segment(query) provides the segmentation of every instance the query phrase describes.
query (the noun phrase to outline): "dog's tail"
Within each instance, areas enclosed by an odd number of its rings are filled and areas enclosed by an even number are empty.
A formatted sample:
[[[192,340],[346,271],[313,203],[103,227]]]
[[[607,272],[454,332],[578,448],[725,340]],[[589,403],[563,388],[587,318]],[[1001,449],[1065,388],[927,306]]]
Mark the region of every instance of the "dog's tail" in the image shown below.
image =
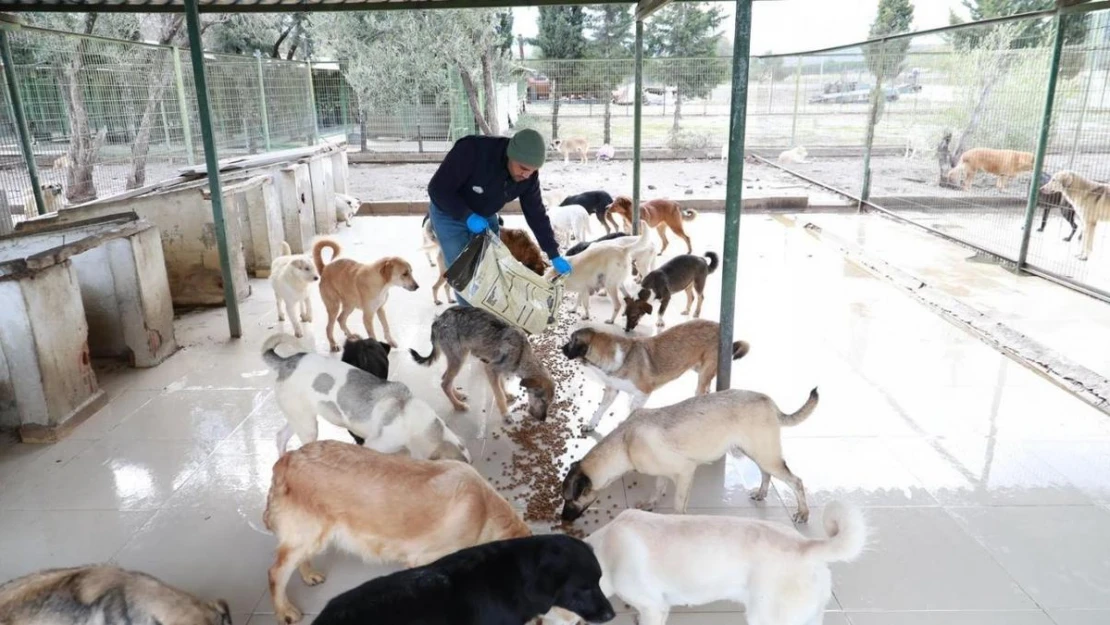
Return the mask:
[[[819,401],[819,396],[817,387],[811,390],[807,400],[801,408],[792,414],[787,415],[780,412],[779,419],[780,424],[785,427],[789,427],[797,425],[806,420],[816,407]]]
[[[323,250],[327,248],[332,250],[332,261],[341,253],[341,248],[339,244],[333,240],[324,238],[315,242],[312,249],[314,263],[318,272],[322,274],[325,264],[323,257]]]
[[[272,368],[286,361],[289,357],[283,357],[277,354],[275,350],[279,346],[286,345],[293,349],[296,353],[302,353],[305,351],[297,342],[296,338],[286,333],[277,333],[268,338],[263,344],[261,352],[263,360]]]
[[[283,240],[281,244],[282,255],[291,255],[292,253],[291,248],[287,242]]]
[[[718,268],[719,264],[719,256],[715,252],[709,251],[705,253],[705,256],[708,260],[708,273],[711,274]]]
[[[737,360],[743,358],[750,350],[750,344],[744,341],[735,341],[733,344],[732,359]]]
[[[695,209],[681,209],[682,221],[693,221],[698,215],[698,213]]]
[[[417,364],[424,366],[430,366],[434,361],[438,359],[440,352],[434,324],[431,335],[432,350],[428,356],[422,356],[414,349],[410,348],[409,352]]]
[[[866,547],[868,532],[866,520],[860,510],[839,501],[833,501],[826,505],[823,515],[823,522],[828,538],[821,540],[813,540],[805,545],[804,551],[806,555],[825,562],[849,562],[859,557]]]

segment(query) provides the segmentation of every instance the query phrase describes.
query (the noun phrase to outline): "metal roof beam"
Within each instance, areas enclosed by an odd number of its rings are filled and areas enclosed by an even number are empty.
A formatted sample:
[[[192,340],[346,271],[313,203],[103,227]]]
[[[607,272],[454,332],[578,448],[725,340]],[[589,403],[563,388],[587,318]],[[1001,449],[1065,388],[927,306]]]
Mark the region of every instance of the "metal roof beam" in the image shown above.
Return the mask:
[[[644,20],[673,0],[639,0],[635,10],[635,18],[638,22]]]

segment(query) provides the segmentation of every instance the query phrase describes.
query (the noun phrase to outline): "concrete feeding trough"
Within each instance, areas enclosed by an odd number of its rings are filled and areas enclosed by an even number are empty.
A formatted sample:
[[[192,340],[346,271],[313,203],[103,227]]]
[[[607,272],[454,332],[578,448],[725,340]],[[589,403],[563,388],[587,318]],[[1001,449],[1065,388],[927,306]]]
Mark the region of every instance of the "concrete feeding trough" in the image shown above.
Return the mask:
[[[90,364],[93,357],[125,359],[134,367],[154,367],[177,350],[173,327],[173,311],[159,232],[152,224],[132,214],[41,229],[33,233],[0,237],[0,338],[0,427],[17,429],[23,442],[54,442],[98,409],[107,401]]]

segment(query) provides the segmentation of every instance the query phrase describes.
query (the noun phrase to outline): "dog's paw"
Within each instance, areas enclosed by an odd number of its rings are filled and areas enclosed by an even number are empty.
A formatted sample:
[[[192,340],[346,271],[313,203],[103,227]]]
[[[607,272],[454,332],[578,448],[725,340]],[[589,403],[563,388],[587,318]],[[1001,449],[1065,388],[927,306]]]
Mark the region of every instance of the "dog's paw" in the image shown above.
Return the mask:
[[[1077,259],[1081,261],[1086,261],[1088,260],[1088,256],[1084,254],[1082,254],[1077,256]]]
[[[609,325],[615,324],[614,323],[614,319],[609,319],[604,322]]]
[[[804,511],[800,510],[792,516],[793,522],[799,524],[804,524],[808,523],[809,513],[808,509]]]
[[[470,409],[469,405],[465,402],[459,402],[453,404],[454,409],[459,412],[468,412]]]
[[[395,349],[398,348],[398,343],[394,340],[391,339],[386,341],[386,343],[391,346],[390,347]]]
[[[341,350],[340,346],[334,343],[330,345],[330,351],[336,353],[340,352]]]
[[[680,314],[683,316],[689,316],[690,314],[690,312],[688,311],[684,311]]]
[[[311,314],[301,314],[300,318],[302,322],[311,322],[313,321],[312,316]]]
[[[303,338],[303,331],[297,328],[294,332],[294,336],[297,338]]]
[[[303,615],[301,611],[292,605],[289,605],[278,610],[277,617],[278,622],[287,625],[291,625],[300,621],[303,619]]]
[[[438,306],[442,305],[442,301],[439,300],[439,299],[435,299],[433,300],[435,305]]]
[[[656,506],[657,501],[649,500],[638,502],[635,506],[636,509],[647,511],[653,511]]]
[[[764,501],[766,497],[767,493],[757,489],[750,492],[749,497],[752,501]]]
[[[313,570],[308,573],[307,576],[302,576],[304,583],[309,586],[315,586],[321,584],[326,581],[326,576],[321,572]]]

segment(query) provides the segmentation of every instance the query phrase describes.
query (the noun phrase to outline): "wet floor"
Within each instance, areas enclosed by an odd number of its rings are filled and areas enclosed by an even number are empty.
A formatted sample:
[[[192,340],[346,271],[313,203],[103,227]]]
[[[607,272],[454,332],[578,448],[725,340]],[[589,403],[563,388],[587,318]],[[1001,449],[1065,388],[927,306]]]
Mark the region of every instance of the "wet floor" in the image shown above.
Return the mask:
[[[821,404],[805,423],[784,431],[785,457],[808,488],[814,521],[803,532],[817,532],[822,505],[837,498],[864,507],[874,534],[868,550],[858,562],[833,566],[834,596],[824,623],[867,625],[1091,625],[1110,622],[1110,418],[952,326],[787,222],[757,215],[743,219],[736,337],[751,342],[751,352],[734,367],[733,386],[767,392],[788,412],[800,405],[813,385],[821,389]],[[197,594],[228,599],[237,625],[275,622],[265,579],[275,543],[260,522],[276,452],[273,438],[284,422],[270,391],[273,379],[258,357],[259,344],[278,327],[269,283],[257,280],[242,309],[245,338],[230,342],[222,309],[187,315],[176,324],[183,350],[154,370],[135,371],[111,367],[100,375],[112,403],[57,445],[37,447],[0,442],[0,580],[43,568],[109,560],[145,571]],[[428,329],[436,311],[429,288],[436,274],[419,251],[419,217],[360,218],[339,236],[348,254],[363,261],[398,253],[413,263],[420,290],[391,293],[388,309],[395,337],[403,348],[428,349]],[[497,480],[513,445],[493,419],[486,440],[475,439],[480,409],[489,400],[484,375],[471,365],[458,378],[470,393],[474,414],[453,414],[437,383],[443,364],[419,369],[402,348],[392,354],[391,375],[427,399],[467,439],[480,471]],[[690,512],[752,516],[787,524],[795,507],[792,491],[778,481],[766,502],[752,503],[746,492],[759,484],[758,470],[747,459],[730,457],[699,469],[690,504]],[[289,595],[309,616],[333,596],[394,567],[368,564],[335,552],[317,561],[330,578],[312,589],[293,578]],[[714,604],[675,611],[671,624],[741,623],[736,604]],[[722,217],[706,214],[689,225],[696,253],[721,249]],[[650,480],[631,475],[605,492],[620,509],[647,497]],[[688,374],[653,395],[648,406],[665,406],[694,393],[695,377]],[[589,378],[581,384],[576,417],[589,418],[601,393]],[[720,273],[710,276],[703,317],[718,318]],[[313,339],[325,351],[323,308],[317,301]],[[620,400],[599,430],[608,433],[628,410]],[[582,456],[595,438],[573,440],[568,456]],[[607,302],[599,298],[592,305],[597,319],[608,317]],[[669,322],[680,323],[681,306],[671,306]],[[323,435],[343,440],[346,434],[324,426]],[[624,610],[618,622],[629,625],[633,616]]]

